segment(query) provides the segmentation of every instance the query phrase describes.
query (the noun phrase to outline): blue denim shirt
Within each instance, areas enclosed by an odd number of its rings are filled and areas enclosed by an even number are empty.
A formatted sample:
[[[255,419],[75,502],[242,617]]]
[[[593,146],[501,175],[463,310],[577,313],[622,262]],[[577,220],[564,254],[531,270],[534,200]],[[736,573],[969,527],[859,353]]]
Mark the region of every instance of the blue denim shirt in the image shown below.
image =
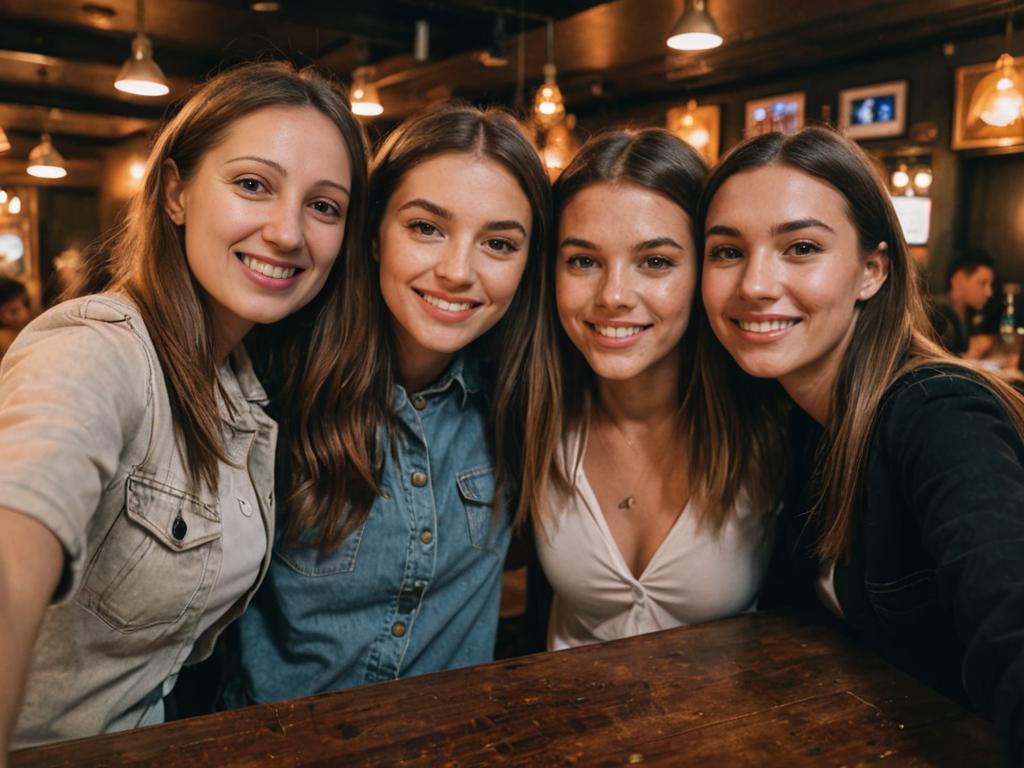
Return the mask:
[[[397,464],[389,443],[386,447],[381,491],[364,524],[329,553],[282,544],[283,521],[279,521],[278,540],[267,579],[238,627],[240,673],[230,680],[224,698],[228,707],[267,702],[491,661],[497,625],[503,563],[510,537],[507,502],[494,518],[490,505],[494,492],[494,457],[486,432],[487,402],[480,388],[476,361],[460,355],[438,381],[412,396],[396,384],[392,401],[401,425]]]

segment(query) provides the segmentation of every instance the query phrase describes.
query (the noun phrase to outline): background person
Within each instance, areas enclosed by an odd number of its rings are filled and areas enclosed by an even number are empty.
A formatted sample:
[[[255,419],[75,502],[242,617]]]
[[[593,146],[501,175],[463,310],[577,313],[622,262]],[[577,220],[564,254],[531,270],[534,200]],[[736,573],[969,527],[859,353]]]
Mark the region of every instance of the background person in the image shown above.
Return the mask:
[[[947,294],[935,300],[931,309],[932,322],[943,346],[954,355],[975,360],[982,358],[991,348],[995,340],[995,333],[972,333],[974,316],[985,308],[986,304],[993,295],[993,282],[995,278],[995,262],[984,249],[973,249],[956,258],[950,266],[947,275]]]

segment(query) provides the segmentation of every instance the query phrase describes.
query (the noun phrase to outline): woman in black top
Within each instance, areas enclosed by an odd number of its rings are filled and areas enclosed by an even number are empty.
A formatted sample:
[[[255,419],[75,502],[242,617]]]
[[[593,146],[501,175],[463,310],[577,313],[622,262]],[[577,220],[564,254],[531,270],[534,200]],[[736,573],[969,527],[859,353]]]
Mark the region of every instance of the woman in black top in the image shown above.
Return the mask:
[[[821,601],[891,660],[946,692],[963,696],[994,722],[1015,765],[1024,758],[1024,399],[991,375],[959,363],[934,342],[914,269],[888,196],[861,149],[828,129],[811,128],[789,137],[774,133],[749,140],[732,151],[709,176],[698,212],[698,230],[704,234],[702,346],[703,385],[719,393],[718,424],[743,421],[755,444],[767,444],[786,427],[777,403],[790,399],[796,406],[788,427],[812,440],[793,469],[801,480],[783,518],[790,574],[802,574]],[[744,446],[720,445],[720,466],[742,466]]]

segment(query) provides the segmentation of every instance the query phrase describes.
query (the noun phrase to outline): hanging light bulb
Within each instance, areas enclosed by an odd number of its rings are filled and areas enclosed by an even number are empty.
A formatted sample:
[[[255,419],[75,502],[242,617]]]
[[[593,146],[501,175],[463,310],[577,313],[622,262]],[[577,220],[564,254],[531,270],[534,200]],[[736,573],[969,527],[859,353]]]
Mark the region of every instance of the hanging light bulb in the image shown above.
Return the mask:
[[[1004,52],[998,59],[992,72],[979,81],[972,96],[968,111],[968,122],[972,123],[978,120],[995,127],[1007,127],[1024,116],[1024,78],[1015,66],[1014,58],[1009,54],[1013,31],[1013,3],[1011,2],[1006,19]]]
[[[667,45],[673,49],[689,51],[696,51],[712,49],[721,45],[723,40],[716,23],[706,9],[706,0],[692,0],[692,4],[687,8],[674,25],[666,41]]]
[[[561,91],[556,82],[557,69],[554,63],[554,28],[552,19],[547,20],[547,62],[544,67],[545,80],[536,93],[534,105],[534,113],[536,121],[543,127],[550,127],[561,121],[565,115],[565,106]]]
[[[351,93],[351,109],[354,114],[362,116],[377,116],[383,113],[383,107],[381,103],[377,88],[372,81],[373,70],[369,67],[360,67],[353,71],[353,87]]]
[[[11,197],[8,206],[8,213],[12,215],[17,215],[21,213],[22,205],[20,197],[16,195]]]
[[[891,183],[894,190],[900,190],[906,188],[910,182],[910,177],[905,165],[901,165],[893,173],[891,177]]]
[[[8,151],[12,148],[8,137],[2,127],[0,127],[0,154]]]
[[[8,199],[8,192],[4,189],[0,188],[0,205],[7,203]]]
[[[53,145],[49,133],[43,132],[41,136],[41,142],[30,152],[28,160],[27,173],[38,178],[57,179],[65,177],[67,173],[64,159]]]
[[[914,170],[913,179],[913,185],[918,191],[927,192],[931,187],[933,180],[933,175],[931,169],[926,166],[922,166]]]
[[[117,89],[131,94],[150,97],[161,96],[169,93],[169,87],[162,71],[152,57],[152,45],[150,39],[144,34],[144,0],[137,0],[137,32],[132,41],[132,53],[122,67],[115,83]]]

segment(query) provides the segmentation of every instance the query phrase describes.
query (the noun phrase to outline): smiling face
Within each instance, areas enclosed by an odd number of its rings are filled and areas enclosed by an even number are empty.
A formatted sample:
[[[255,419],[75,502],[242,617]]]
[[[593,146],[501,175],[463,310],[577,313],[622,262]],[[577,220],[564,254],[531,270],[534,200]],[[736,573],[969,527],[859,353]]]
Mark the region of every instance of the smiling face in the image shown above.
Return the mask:
[[[559,316],[566,333],[600,379],[627,380],[667,365],[678,371],[678,345],[689,323],[695,288],[697,259],[690,216],[666,196],[626,181],[588,185],[570,199],[559,221],[559,249],[556,273],[556,296]]]
[[[778,379],[790,395],[816,419],[821,413],[821,393],[830,393],[857,320],[859,302],[873,297],[888,276],[888,262],[884,244],[870,254],[863,254],[844,198],[834,187],[786,165],[770,165],[734,174],[721,185],[710,204],[705,225],[705,255],[702,285],[704,302],[712,329],[740,366],[752,376]]]
[[[445,153],[422,162],[407,172],[389,199],[380,225],[378,247],[381,293],[390,312],[397,344],[398,366],[403,383],[411,390],[422,388],[442,372],[454,354],[488,331],[502,318],[512,302],[527,262],[532,220],[530,204],[516,177],[495,160],[467,153]]]
[[[304,307],[322,288],[342,246],[351,182],[351,159],[339,129],[328,117],[312,107],[278,107],[263,109],[240,118],[227,129],[221,141],[204,155],[191,177],[182,182],[172,161],[165,167],[165,205],[173,222],[183,226],[187,261],[213,315],[218,353],[227,354],[256,323],[273,323]]]

